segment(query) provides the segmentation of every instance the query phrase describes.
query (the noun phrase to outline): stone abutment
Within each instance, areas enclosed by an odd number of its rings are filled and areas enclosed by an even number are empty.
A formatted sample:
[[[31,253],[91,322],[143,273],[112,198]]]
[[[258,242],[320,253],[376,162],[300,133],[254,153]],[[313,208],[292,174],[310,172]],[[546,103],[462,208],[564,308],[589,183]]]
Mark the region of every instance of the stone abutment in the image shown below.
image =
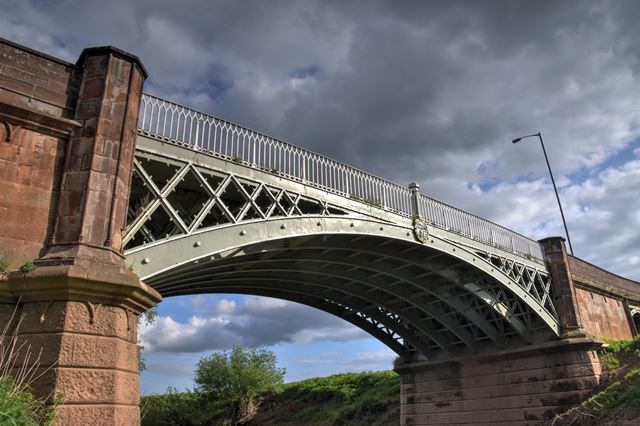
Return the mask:
[[[139,104],[146,72],[135,56],[111,47],[85,49],[75,65],[0,39],[0,187],[0,259],[10,266],[3,272],[0,284],[0,323],[6,331],[2,344],[6,347],[14,337],[16,344],[10,366],[15,377],[30,369],[33,389],[39,396],[60,402],[57,425],[139,425],[139,400],[137,334],[137,317],[162,299],[159,294],[142,283],[125,265],[121,251],[121,235],[126,219]]]

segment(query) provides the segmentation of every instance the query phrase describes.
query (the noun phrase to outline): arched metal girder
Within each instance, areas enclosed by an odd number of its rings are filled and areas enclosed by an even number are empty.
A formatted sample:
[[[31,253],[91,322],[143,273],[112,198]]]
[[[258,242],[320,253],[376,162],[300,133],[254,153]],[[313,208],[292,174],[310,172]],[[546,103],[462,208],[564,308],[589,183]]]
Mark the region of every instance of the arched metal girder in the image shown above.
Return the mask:
[[[276,280],[280,278],[297,279],[302,282],[309,282],[328,289],[339,290],[353,297],[364,298],[374,306],[384,306],[404,319],[437,343],[448,353],[455,352],[452,342],[458,339],[468,347],[471,352],[477,351],[478,345],[475,338],[457,322],[453,321],[439,305],[435,298],[427,302],[419,290],[407,292],[397,287],[389,288],[384,280],[371,275],[362,274],[360,270],[352,270],[344,273],[339,269],[354,266],[348,263],[328,261],[324,259],[305,259],[286,257],[285,258],[255,259],[245,259],[226,265],[215,266],[202,271],[203,278],[209,276],[212,283],[232,277],[238,277],[249,282],[265,277]],[[176,289],[182,286],[202,285],[207,281],[197,276],[187,277],[181,279],[179,284],[175,283],[168,288]],[[160,292],[164,287],[159,283],[156,287]],[[219,271],[229,267],[233,268],[227,271]],[[407,285],[403,280],[397,283]],[[442,325],[437,328],[433,323]],[[447,336],[449,331],[453,336]]]
[[[487,318],[490,312],[497,310],[511,325],[524,341],[531,341],[530,331],[533,324],[525,324],[502,303],[479,285],[459,282],[458,275],[469,275],[452,273],[456,265],[465,266],[464,262],[448,259],[438,254],[426,256],[424,249],[418,250],[421,246],[410,246],[401,256],[373,251],[371,240],[362,243],[352,242],[344,246],[334,246],[327,243],[311,245],[303,242],[295,244],[295,251],[300,253],[310,250],[332,252],[343,252],[344,256],[340,255],[324,256],[314,253],[291,257],[292,261],[300,261],[309,258],[317,259],[332,265],[338,265],[338,269],[349,268],[353,270],[359,269],[360,275],[356,272],[351,272],[351,277],[355,276],[360,282],[388,293],[399,301],[409,302],[417,311],[421,310],[440,321],[444,320],[445,326],[462,340],[470,343],[473,339],[457,325],[460,320],[452,321],[445,315],[452,310],[461,314],[477,326],[498,346],[503,346],[507,343],[504,338],[504,326],[499,330]],[[181,281],[213,271],[198,266],[193,274],[182,268],[155,281],[155,286],[160,286],[165,282],[172,282],[179,273]],[[287,247],[273,248],[258,246],[253,249],[270,258],[284,251],[292,251],[289,243]],[[425,300],[424,295],[431,295],[447,309],[446,313],[431,301]],[[372,257],[364,261],[353,256],[362,254]],[[383,240],[374,248],[379,249],[390,241]],[[329,270],[321,264],[314,269],[322,268],[324,273]],[[479,315],[477,308],[485,307],[483,314]],[[210,268],[221,268],[220,263]],[[308,272],[315,267],[304,267]],[[474,344],[467,344],[472,349]],[[427,286],[426,278],[430,278]],[[483,303],[477,303],[481,298]],[[246,260],[250,263],[255,260]]]
[[[351,243],[348,248],[332,248],[331,250],[345,251],[345,257],[352,256],[345,262],[336,261],[334,257],[328,257],[315,254],[304,254],[300,256],[285,259],[284,263],[305,261],[310,264],[298,268],[308,273],[312,273],[337,280],[345,280],[342,270],[351,269],[345,284],[355,289],[362,288],[364,293],[375,291],[384,293],[373,300],[374,306],[385,304],[408,321],[422,321],[416,318],[416,314],[426,314],[435,321],[441,323],[472,350],[476,350],[473,336],[459,324],[459,318],[454,321],[446,315],[452,310],[461,314],[474,324],[499,347],[504,347],[507,343],[505,338],[487,318],[490,308],[481,316],[475,308],[482,305],[469,303],[469,299],[477,299],[472,296],[463,301],[459,299],[462,290],[457,286],[446,282],[439,274],[452,266],[443,264],[432,271],[426,269],[420,274],[408,274],[396,265],[382,265],[379,261],[386,258],[406,263],[408,252],[404,253],[405,259],[389,255],[382,256],[378,253],[364,249],[371,248],[370,244],[359,245],[356,252],[356,243]],[[205,268],[200,266],[192,271],[182,269],[164,276],[153,283],[158,290],[163,291],[165,283],[172,288],[176,288],[176,275],[179,275],[179,282],[187,284],[200,281],[202,276],[224,268],[226,264],[218,262]],[[235,269],[230,275],[238,275],[242,272],[236,268],[255,266],[259,263],[266,264],[260,272],[267,275],[273,272],[280,274],[287,271],[281,269],[283,259],[270,261],[278,253],[292,249],[259,249],[262,260],[250,259],[244,256],[242,261],[234,261]],[[517,317],[508,317],[508,311],[504,308],[505,315],[525,342],[530,341],[525,327]],[[425,258],[424,253],[416,258],[417,264],[404,263],[403,267],[414,266],[431,261],[441,255],[437,254]],[[354,253],[367,254],[378,257],[376,262],[365,263],[352,257]],[[296,251],[300,253],[311,250],[329,250],[328,246],[318,247],[310,247],[302,243],[296,245]],[[417,280],[431,275],[430,284],[436,284],[437,292]],[[450,308],[445,312],[436,303],[441,302]],[[491,300],[493,307],[501,304],[496,300]],[[425,300],[425,295],[430,295],[434,300]],[[219,272],[215,280],[221,279]],[[306,277],[309,281],[313,277]]]
[[[513,343],[513,335],[518,333],[525,342],[532,340],[526,325],[510,312],[510,308],[482,288],[482,282],[462,282],[470,276],[468,269],[476,265],[421,245],[402,243],[398,251],[398,240],[370,236],[344,235],[324,235],[330,241],[339,239],[337,246],[322,240],[322,236],[314,235],[264,242],[211,254],[146,279],[148,283],[167,295],[199,292],[203,289],[214,290],[232,280],[240,290],[243,282],[268,282],[270,286],[286,273],[289,280],[336,289],[336,282],[342,281],[342,285],[351,287],[357,294],[331,296],[338,303],[367,293],[368,302],[357,311],[364,315],[374,314],[378,304],[382,304],[408,324],[415,325],[423,336],[439,341],[438,345],[450,353],[456,353],[455,341],[463,342],[472,353],[490,339],[497,348]],[[422,342],[416,342],[416,348],[428,356],[434,357]],[[293,264],[299,262],[297,267],[273,268],[278,263]],[[273,260],[270,268],[256,269],[259,264],[268,265]],[[224,275],[219,272],[225,268],[235,268]],[[487,312],[493,312],[493,323],[486,317]],[[498,309],[507,321],[499,322]],[[485,279],[491,276],[478,270]],[[251,259],[258,252],[261,259]],[[385,324],[392,329],[399,324]],[[416,337],[407,337],[405,332],[404,339],[408,341]],[[216,280],[207,279],[209,275],[216,276]],[[292,289],[279,286],[280,291]],[[282,258],[284,252],[288,257]]]
[[[386,318],[380,317],[373,308],[382,307],[400,317],[403,323],[408,324],[420,332],[422,336],[427,337],[448,354],[459,352],[454,346],[452,339],[444,334],[443,330],[439,330],[429,321],[412,312],[398,312],[394,310],[386,309],[385,302],[389,300],[390,294],[386,299],[382,297],[373,295],[368,291],[361,292],[351,283],[336,284],[335,282],[341,276],[328,274],[323,274],[325,278],[332,278],[332,281],[324,281],[313,274],[302,276],[294,271],[276,268],[255,270],[249,269],[227,274],[216,274],[216,278],[196,280],[169,287],[174,292],[179,293],[182,288],[198,288],[204,286],[215,287],[217,283],[237,282],[240,286],[246,283],[254,284],[258,282],[277,283],[278,287],[291,291],[305,287],[309,293],[355,308],[360,312],[366,310],[366,314],[394,329],[399,325],[389,323]],[[417,343],[413,344],[426,354],[432,352],[429,348]],[[408,340],[413,340],[400,329],[396,332]],[[432,317],[427,318],[437,323],[436,319]],[[470,341],[462,343],[473,344]]]
[[[472,266],[472,270],[500,284],[489,288],[477,285],[477,279],[470,277],[465,287],[487,302],[489,307],[503,317],[509,311],[517,311],[539,319],[543,323],[540,330],[549,329],[557,336],[561,333],[557,318],[541,304],[537,296],[520,283],[480,256],[473,250],[433,235],[426,244],[417,244],[413,236],[412,228],[368,219],[348,217],[301,217],[263,221],[256,221],[213,229],[186,236],[180,236],[131,250],[127,252],[127,261],[144,280],[167,273],[179,267],[211,256],[220,258],[236,253],[241,253],[257,244],[278,246],[283,241],[288,241],[300,238],[329,238],[333,236],[346,235],[356,238],[364,236],[375,237],[406,243],[410,246],[427,248],[437,252],[441,252]],[[501,303],[490,302],[492,297]]]

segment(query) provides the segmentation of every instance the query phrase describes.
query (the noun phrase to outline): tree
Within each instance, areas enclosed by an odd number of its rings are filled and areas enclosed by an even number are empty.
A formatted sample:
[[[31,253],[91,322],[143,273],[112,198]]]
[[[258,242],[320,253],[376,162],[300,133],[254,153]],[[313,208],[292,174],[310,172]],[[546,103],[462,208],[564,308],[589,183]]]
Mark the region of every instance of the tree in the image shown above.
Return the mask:
[[[143,322],[147,325],[153,325],[157,316],[157,309],[154,307],[142,313],[138,318],[138,329]],[[138,360],[139,372],[146,370],[146,365],[145,360],[142,354],[145,346],[141,345],[139,335],[138,337],[137,348]]]
[[[234,346],[230,352],[215,353],[208,357],[201,358],[197,365],[194,379],[196,386],[196,391],[227,401],[229,405],[232,422],[236,424],[249,418],[256,412],[255,399],[258,394],[272,389],[283,382],[285,370],[276,367],[276,356],[272,351],[263,348],[257,349],[247,349],[240,346]]]

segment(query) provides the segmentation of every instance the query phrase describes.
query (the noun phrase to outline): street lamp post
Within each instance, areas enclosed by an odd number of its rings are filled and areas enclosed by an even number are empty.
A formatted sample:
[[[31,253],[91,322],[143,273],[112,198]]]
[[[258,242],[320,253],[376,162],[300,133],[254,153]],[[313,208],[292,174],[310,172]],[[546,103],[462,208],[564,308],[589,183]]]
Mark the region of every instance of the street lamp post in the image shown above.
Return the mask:
[[[519,142],[523,139],[536,136],[539,138],[547,165],[556,196],[565,230],[571,254],[573,256],[573,251],[568,229],[567,226],[564,215],[558,192],[555,182],[554,178],[548,158],[541,134],[540,132],[528,135],[516,138],[512,140],[512,143],[515,144]]]

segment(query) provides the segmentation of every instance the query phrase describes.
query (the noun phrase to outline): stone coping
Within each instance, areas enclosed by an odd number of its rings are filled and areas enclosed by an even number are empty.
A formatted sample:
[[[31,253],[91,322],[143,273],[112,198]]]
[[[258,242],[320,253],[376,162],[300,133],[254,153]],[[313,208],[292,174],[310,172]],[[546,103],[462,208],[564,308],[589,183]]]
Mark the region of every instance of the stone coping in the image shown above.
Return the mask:
[[[442,368],[454,364],[473,359],[480,359],[484,361],[488,361],[502,359],[512,359],[551,353],[585,350],[597,350],[602,346],[603,342],[598,340],[582,337],[577,337],[553,341],[535,345],[527,346],[485,354],[471,355],[456,357],[445,360],[429,361],[407,362],[397,362],[394,366],[394,371],[400,374],[411,372],[418,370],[428,370],[436,368]]]
[[[39,267],[33,271],[28,273],[12,272],[6,281],[0,282],[0,301],[11,303],[25,302],[58,301],[69,301],[92,302],[106,305],[121,306],[140,314],[163,300],[159,293],[139,280],[135,274],[115,265],[102,265],[98,263],[90,265],[70,265],[48,266]]]

